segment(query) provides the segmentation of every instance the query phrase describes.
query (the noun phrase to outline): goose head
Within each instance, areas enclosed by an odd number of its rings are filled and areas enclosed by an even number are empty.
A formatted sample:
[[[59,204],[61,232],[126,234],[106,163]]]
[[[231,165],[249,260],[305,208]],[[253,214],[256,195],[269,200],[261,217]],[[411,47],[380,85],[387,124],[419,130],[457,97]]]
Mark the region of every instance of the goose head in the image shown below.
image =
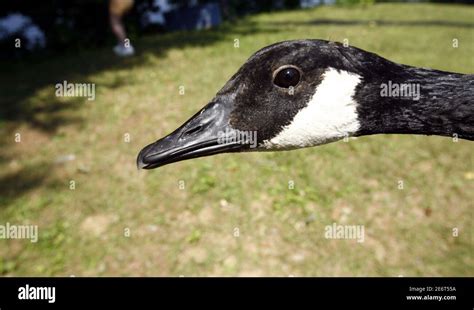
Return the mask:
[[[136,159],[139,168],[150,169],[187,159],[229,152],[288,150],[325,144],[347,137],[367,134],[400,132],[398,125],[411,110],[404,110],[398,99],[394,109],[394,98],[381,98],[379,85],[385,81],[404,81],[417,77],[431,77],[414,71],[407,66],[396,64],[374,54],[338,43],[319,40],[297,40],[277,43],[263,48],[250,57],[207,105],[172,133],[143,148]],[[404,103],[407,107],[412,103]],[[414,127],[422,125],[414,123]]]

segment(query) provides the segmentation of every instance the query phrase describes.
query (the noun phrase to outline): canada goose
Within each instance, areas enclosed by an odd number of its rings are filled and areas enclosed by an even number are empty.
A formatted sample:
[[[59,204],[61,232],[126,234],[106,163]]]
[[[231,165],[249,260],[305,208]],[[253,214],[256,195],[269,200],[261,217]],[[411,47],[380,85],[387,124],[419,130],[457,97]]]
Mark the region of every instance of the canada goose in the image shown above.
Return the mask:
[[[205,107],[172,133],[142,149],[137,158],[138,168],[151,169],[182,160],[227,152],[287,150],[325,144],[345,137],[378,134],[413,134],[451,136],[474,141],[474,75],[461,74],[408,66],[395,63],[369,52],[342,44],[320,40],[297,40],[277,43],[264,48],[254,54],[248,60]]]

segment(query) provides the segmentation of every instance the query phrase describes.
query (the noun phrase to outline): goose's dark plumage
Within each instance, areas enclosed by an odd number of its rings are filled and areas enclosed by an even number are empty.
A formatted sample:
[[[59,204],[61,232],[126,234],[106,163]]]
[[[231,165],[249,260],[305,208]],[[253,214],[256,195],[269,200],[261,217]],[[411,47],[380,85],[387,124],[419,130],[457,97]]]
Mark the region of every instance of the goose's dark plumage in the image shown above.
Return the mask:
[[[474,141],[474,76],[415,67],[398,64],[366,51],[337,43],[320,40],[297,40],[277,43],[264,48],[254,54],[248,60],[205,107],[171,134],[145,147],[139,154],[137,160],[138,167],[148,169],[187,159],[227,152],[285,150],[324,144],[349,136],[359,136],[377,134],[413,134],[452,136]]]

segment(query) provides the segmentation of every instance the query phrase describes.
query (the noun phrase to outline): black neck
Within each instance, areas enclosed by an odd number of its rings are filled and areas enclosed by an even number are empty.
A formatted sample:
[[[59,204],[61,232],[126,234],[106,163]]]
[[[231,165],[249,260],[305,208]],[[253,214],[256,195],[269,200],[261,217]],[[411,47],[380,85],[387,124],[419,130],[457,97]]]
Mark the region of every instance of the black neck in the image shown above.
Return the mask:
[[[384,74],[364,76],[364,80],[358,88],[355,97],[358,103],[358,115],[361,127],[357,135],[386,134],[392,133],[397,134],[415,134],[449,136],[470,140],[474,140],[474,75],[467,75],[398,65]],[[404,91],[400,91],[401,87],[405,87]]]

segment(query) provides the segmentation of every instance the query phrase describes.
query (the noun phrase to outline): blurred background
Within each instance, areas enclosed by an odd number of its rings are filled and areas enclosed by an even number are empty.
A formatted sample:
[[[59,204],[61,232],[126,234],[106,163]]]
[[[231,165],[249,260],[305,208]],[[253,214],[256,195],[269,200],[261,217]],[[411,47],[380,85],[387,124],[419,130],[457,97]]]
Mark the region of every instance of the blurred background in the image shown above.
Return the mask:
[[[38,241],[0,238],[0,276],[106,276],[293,276],[474,276],[473,212],[474,174],[472,142],[439,137],[390,135],[358,138],[309,149],[275,153],[226,154],[177,163],[151,171],[136,171],[136,154],[144,146],[174,130],[209,101],[242,64],[259,48],[283,40],[312,38],[345,42],[403,64],[471,74],[474,70],[474,8],[469,1],[412,1],[336,0],[196,1],[136,0],[113,21],[110,2],[95,0],[2,1],[0,14],[0,225],[38,225]],[[365,241],[325,239],[325,226],[334,224],[365,226]],[[57,85],[66,82],[94,86],[94,96],[58,96]],[[125,31],[126,43],[120,37],[120,26]]]

